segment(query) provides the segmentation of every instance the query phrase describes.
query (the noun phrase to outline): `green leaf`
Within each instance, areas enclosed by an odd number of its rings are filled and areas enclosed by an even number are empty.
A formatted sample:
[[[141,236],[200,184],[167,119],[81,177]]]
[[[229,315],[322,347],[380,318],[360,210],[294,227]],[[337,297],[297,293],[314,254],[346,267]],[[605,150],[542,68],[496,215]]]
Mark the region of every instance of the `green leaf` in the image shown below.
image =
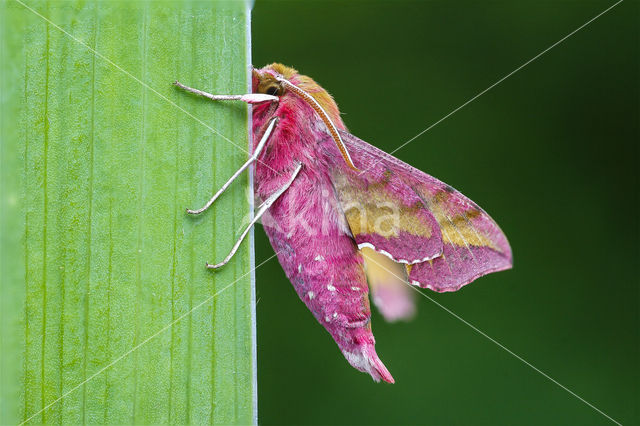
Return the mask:
[[[249,80],[249,7],[245,2],[187,1],[116,2],[3,0],[0,7],[1,59],[0,232],[1,332],[0,423],[222,423],[255,423],[255,330],[252,234],[225,268],[214,273],[205,269],[205,263],[223,259],[252,214],[252,193],[247,173],[239,178],[211,209],[197,217],[187,216],[184,208],[201,206],[248,157],[248,106],[213,102],[177,90],[171,83],[176,80],[212,93],[247,93]]]

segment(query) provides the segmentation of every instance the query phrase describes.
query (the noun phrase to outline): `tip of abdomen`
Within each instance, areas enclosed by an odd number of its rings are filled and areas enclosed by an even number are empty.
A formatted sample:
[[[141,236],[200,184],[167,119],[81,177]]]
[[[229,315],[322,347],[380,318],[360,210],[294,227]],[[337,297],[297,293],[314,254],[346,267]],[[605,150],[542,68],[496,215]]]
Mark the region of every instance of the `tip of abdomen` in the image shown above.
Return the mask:
[[[342,351],[346,359],[352,366],[360,371],[370,374],[373,379],[377,382],[381,380],[393,384],[395,381],[388,370],[377,355],[373,344],[364,344],[351,350],[344,350]]]

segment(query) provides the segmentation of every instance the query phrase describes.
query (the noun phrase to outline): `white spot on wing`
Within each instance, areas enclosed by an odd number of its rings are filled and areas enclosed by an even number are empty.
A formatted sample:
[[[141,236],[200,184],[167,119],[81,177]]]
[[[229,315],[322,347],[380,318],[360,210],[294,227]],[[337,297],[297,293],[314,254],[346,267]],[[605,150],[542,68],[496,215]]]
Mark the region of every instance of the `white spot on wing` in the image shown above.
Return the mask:
[[[443,253],[439,253],[433,256],[428,256],[422,259],[410,260],[395,258],[393,255],[386,251],[375,247],[372,243],[365,242],[358,244],[358,248],[361,249],[366,247],[386,256],[392,260],[399,263],[408,264],[413,264],[425,262],[440,257]]]
[[[315,293],[313,291],[309,291],[307,294],[308,298],[311,300],[315,297]]]
[[[329,284],[328,286],[327,284],[327,288],[328,290],[333,292],[337,290],[336,289],[333,285]]]
[[[318,255],[313,259],[316,261],[324,261],[325,259],[322,255]]]

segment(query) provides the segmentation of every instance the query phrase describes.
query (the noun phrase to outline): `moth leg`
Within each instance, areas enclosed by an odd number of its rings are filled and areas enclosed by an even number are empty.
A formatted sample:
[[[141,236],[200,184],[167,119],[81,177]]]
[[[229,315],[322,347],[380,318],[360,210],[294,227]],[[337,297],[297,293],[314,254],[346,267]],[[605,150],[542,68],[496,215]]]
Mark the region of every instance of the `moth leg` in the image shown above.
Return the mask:
[[[271,134],[274,127],[278,120],[275,116],[270,122],[253,154],[232,176],[213,196],[202,208],[196,210],[186,209],[187,213],[192,214],[198,214],[203,212],[209,208],[216,200],[231,184],[248,166],[256,160],[266,144],[267,141]]]
[[[217,269],[227,264],[236,252],[253,225],[255,224],[271,205],[287,190],[293,182],[302,168],[302,164],[298,163],[296,168],[286,184],[284,185],[262,203],[255,215],[253,219],[243,232],[240,237],[236,242],[228,255],[223,261],[214,265],[207,263],[206,267],[210,269]]]
[[[175,80],[174,85],[188,92],[214,100],[237,100],[249,103],[250,104],[257,104],[265,102],[274,102],[280,99],[276,96],[266,94],[254,93],[239,95],[215,95],[193,88],[184,85]]]

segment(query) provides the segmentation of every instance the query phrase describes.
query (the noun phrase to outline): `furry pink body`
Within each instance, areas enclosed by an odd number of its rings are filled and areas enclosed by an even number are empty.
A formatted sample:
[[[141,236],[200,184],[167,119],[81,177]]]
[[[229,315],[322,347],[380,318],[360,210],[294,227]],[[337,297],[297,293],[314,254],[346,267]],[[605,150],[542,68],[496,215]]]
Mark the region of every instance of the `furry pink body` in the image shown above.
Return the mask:
[[[285,183],[299,161],[303,166],[299,175],[285,193],[280,197],[263,217],[263,226],[286,274],[298,294],[319,322],[328,330],[351,365],[378,380],[393,382],[393,378],[379,359],[374,348],[375,340],[371,331],[368,289],[363,267],[363,260],[354,241],[332,185],[329,171],[344,161],[322,122],[308,119],[315,113],[303,100],[294,98],[279,104],[275,111],[268,105],[254,106],[253,121],[254,144],[258,141],[269,119],[276,115],[280,120],[255,168],[255,193],[258,198],[264,200]]]

